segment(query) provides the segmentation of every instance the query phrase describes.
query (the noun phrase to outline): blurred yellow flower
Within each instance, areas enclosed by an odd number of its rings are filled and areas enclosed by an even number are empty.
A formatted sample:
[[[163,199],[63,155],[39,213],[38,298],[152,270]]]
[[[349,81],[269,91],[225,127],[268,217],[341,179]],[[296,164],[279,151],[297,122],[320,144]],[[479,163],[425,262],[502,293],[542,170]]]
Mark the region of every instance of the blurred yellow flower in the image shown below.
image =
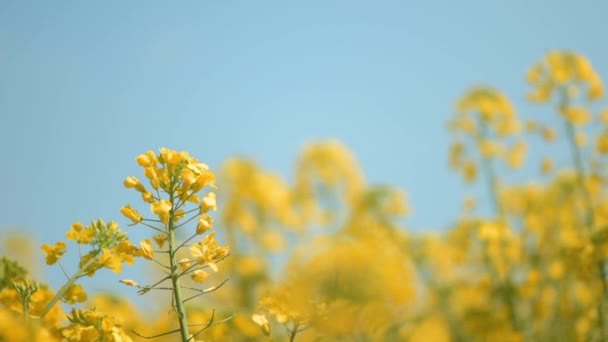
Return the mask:
[[[55,264],[61,257],[61,256],[65,254],[67,246],[64,242],[61,241],[52,246],[45,244],[42,246],[42,250],[46,255],[45,260],[46,264],[51,265]]]

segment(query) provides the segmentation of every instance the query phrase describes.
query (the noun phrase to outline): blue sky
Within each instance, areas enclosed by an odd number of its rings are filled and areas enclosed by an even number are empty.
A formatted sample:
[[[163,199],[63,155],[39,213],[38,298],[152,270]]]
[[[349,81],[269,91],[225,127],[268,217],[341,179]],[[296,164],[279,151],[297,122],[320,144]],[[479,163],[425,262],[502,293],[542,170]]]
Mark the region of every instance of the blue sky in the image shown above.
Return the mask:
[[[469,86],[487,82],[508,94],[523,117],[551,120],[549,109],[525,104],[525,71],[547,51],[558,48],[572,49],[587,55],[604,78],[608,76],[608,48],[606,44],[608,3],[604,1],[460,1],[456,2],[362,1],[184,1],[168,3],[159,1],[53,1],[39,2],[0,0],[0,179],[4,180],[0,198],[0,231],[18,228],[32,232],[41,243],[58,241],[74,221],[88,222],[100,217],[126,223],[119,213],[120,207],[139,198],[121,186],[126,175],[141,175],[133,159],[141,152],[163,146],[187,150],[216,170],[224,159],[237,154],[252,157],[268,168],[289,176],[298,151],[307,140],[339,138],[356,153],[369,182],[394,184],[407,190],[415,213],[406,223],[415,230],[440,229],[449,225],[459,214],[463,195],[472,191],[446,165],[450,138],[445,127],[455,101]],[[537,178],[535,167],[523,172],[521,179]]]

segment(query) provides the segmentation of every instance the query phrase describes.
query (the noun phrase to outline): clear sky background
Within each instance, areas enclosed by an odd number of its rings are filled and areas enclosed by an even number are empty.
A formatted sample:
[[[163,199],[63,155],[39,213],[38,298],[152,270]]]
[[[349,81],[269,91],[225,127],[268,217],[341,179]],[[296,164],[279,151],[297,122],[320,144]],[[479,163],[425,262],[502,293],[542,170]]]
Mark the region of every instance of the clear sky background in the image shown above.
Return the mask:
[[[228,157],[241,154],[258,160],[263,166],[289,177],[299,149],[308,141],[327,138],[341,139],[356,154],[370,183],[391,183],[407,190],[415,213],[406,222],[414,230],[446,228],[459,214],[463,195],[472,191],[447,167],[448,135],[445,122],[453,115],[453,103],[470,86],[483,82],[501,89],[511,98],[522,116],[552,120],[548,108],[528,105],[523,100],[528,87],[523,76],[528,68],[550,49],[574,49],[590,58],[604,80],[608,75],[608,1],[513,0],[509,1],[178,1],[0,1],[0,230],[20,228],[34,233],[39,243],[61,240],[72,222],[100,218],[127,223],[118,210],[123,204],[140,202],[137,195],[123,188],[122,182],[127,175],[142,175],[133,158],[146,150],[163,146],[188,151],[215,169]],[[521,174],[523,180],[537,178],[537,162]]]

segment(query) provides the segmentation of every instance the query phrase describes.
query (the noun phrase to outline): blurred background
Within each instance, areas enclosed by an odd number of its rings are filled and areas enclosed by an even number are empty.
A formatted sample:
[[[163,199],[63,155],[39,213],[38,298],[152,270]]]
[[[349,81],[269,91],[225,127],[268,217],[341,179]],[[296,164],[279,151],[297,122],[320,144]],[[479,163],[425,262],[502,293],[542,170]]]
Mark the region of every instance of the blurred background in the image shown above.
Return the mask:
[[[94,219],[117,220],[124,227],[129,222],[118,212],[121,206],[139,201],[139,197],[121,184],[127,175],[142,175],[134,157],[143,152],[163,146],[188,151],[215,170],[230,156],[247,156],[290,180],[297,155],[306,142],[330,138],[341,140],[356,155],[370,183],[386,183],[406,189],[413,212],[405,223],[413,231],[440,230],[457,219],[466,193],[484,197],[483,188],[470,187],[448,168],[447,158],[450,139],[445,123],[452,117],[454,102],[473,84],[490,84],[508,95],[521,117],[556,120],[548,108],[525,104],[525,70],[551,49],[572,49],[588,57],[601,77],[608,75],[608,47],[600,42],[608,31],[608,3],[601,1],[518,1],[500,2],[475,1],[414,3],[403,1],[308,1],[299,3],[279,1],[185,1],[169,5],[161,1],[37,2],[4,0],[0,2],[0,151],[1,161],[0,231],[29,232],[28,237],[12,236],[30,244],[38,253],[40,244],[59,241],[75,220],[87,223]],[[513,176],[519,181],[539,177],[538,164],[529,164]],[[46,268],[41,273],[54,285],[60,284],[58,269]],[[530,158],[544,153],[544,145],[531,140]],[[139,227],[126,229],[136,241],[150,234]],[[20,245],[8,239],[1,254],[20,253],[9,247]],[[115,278],[96,284],[103,289],[114,285]],[[552,153],[559,166],[561,156],[559,148]],[[137,273],[136,267],[125,271]]]

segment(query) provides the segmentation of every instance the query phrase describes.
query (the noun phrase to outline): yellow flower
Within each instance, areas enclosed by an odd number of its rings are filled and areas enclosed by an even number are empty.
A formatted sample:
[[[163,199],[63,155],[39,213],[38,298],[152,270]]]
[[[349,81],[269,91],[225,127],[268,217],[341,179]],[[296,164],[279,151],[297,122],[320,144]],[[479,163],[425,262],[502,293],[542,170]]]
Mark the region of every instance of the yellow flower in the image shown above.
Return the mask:
[[[199,235],[209,230],[213,227],[213,219],[208,215],[204,215],[200,217],[197,227],[196,232]]]
[[[153,236],[153,237],[159,248],[162,248],[164,244],[168,239],[168,238],[166,234],[160,234]]]
[[[66,234],[66,238],[69,240],[75,241],[80,244],[85,244],[90,242],[95,236],[95,232],[93,228],[89,227],[85,228],[82,223],[78,222],[72,224],[71,229]]]
[[[597,100],[603,97],[604,93],[604,89],[600,79],[598,78],[600,77],[594,77],[590,82],[587,95],[588,99],[592,101]]]
[[[270,333],[270,327],[269,322],[265,315],[263,314],[253,314],[251,318],[255,323],[261,327],[265,335],[269,335]]]
[[[82,286],[83,285],[77,284],[73,284],[75,285],[70,286],[67,291],[63,296],[63,298],[68,304],[72,305],[76,303],[80,303],[86,301],[87,299],[87,295]]]
[[[152,246],[151,241],[146,239],[147,240],[142,240],[140,243],[140,254],[146,259],[150,260],[154,259],[154,252]]]
[[[275,231],[268,231],[262,234],[261,242],[264,247],[265,248],[270,251],[278,251],[282,250],[285,246],[285,241],[283,235]]]
[[[247,278],[252,277],[259,274],[264,270],[264,266],[260,259],[254,256],[244,256],[239,258],[236,265],[236,268],[241,277]]]
[[[120,210],[121,213],[135,223],[138,223],[142,221],[142,216],[138,211],[134,209],[129,205],[125,206],[123,206]]]
[[[127,279],[123,279],[123,280],[118,281],[128,286],[134,287],[138,287],[139,285],[138,283],[132,280]]]
[[[141,193],[142,198],[144,202],[152,204],[155,200],[155,198],[153,194],[149,192],[145,191]]]
[[[196,270],[192,273],[191,277],[194,281],[198,283],[202,283],[207,279],[208,275],[205,271],[201,270]]]
[[[515,169],[520,168],[523,164],[525,156],[527,149],[527,145],[522,141],[516,143],[508,153],[507,156],[507,163],[510,167]]]
[[[562,110],[561,113],[564,117],[567,120],[574,125],[581,126],[586,125],[589,121],[591,116],[589,112],[586,108],[578,106],[571,106],[573,107],[568,107]]]
[[[493,158],[498,156],[502,151],[502,146],[501,146],[497,143],[489,140],[485,140],[483,141],[482,141],[479,147],[480,149],[481,155],[486,158]]]
[[[187,168],[182,171],[180,178],[181,177],[183,183],[183,187],[186,189],[190,188],[191,185],[195,183],[197,179],[197,175],[190,169]]]
[[[178,263],[181,271],[184,272],[191,266],[191,263],[189,259],[187,258],[181,258]]]
[[[157,159],[155,154],[154,151],[149,150],[145,153],[138,156],[136,160],[138,165],[142,166],[143,167],[149,167],[154,165],[157,163]]]
[[[122,260],[117,256],[112,253],[109,249],[105,248],[104,248],[101,256],[99,262],[103,267],[110,269],[116,274],[121,273],[122,269]]]
[[[607,154],[608,152],[608,131],[604,131],[604,132],[600,134],[597,138],[596,145],[596,149],[598,153],[603,154]]]
[[[139,179],[133,176],[130,176],[125,179],[124,183],[123,183],[126,188],[135,188],[137,191],[142,192],[146,191],[144,186],[143,185],[139,180]]]
[[[49,244],[44,244],[41,249],[46,255],[45,261],[47,265],[52,265],[56,263],[61,257],[61,256],[65,254],[67,246],[64,242],[60,241],[53,246],[47,245]]]
[[[463,172],[464,179],[468,182],[473,182],[476,180],[477,176],[477,168],[474,162],[468,161],[463,165],[462,173]]]
[[[550,172],[553,168],[553,160],[549,158],[544,158],[541,164],[541,172],[544,174],[546,174]]]
[[[176,166],[181,162],[182,158],[182,154],[181,154],[174,150],[162,147],[160,149],[160,156],[159,160],[160,160],[169,166]]]
[[[137,246],[133,244],[129,239],[123,240],[116,246],[112,249],[112,253],[116,256],[122,261],[130,265],[134,265],[134,257],[136,257],[138,252]]]
[[[551,128],[547,127],[545,127],[542,131],[542,135],[545,141],[548,142],[552,142],[556,140],[557,134],[555,130]]]
[[[161,222],[166,223],[165,224],[169,222],[169,217],[170,211],[172,208],[172,203],[168,200],[161,200],[159,201],[153,202],[151,205],[151,211],[158,216],[161,221]]]
[[[154,167],[145,167],[144,170],[144,174],[149,180],[152,187],[157,190],[160,186],[159,174],[159,170]]]
[[[599,119],[604,125],[608,126],[608,108],[603,108],[605,109],[600,110],[599,115]]]
[[[205,195],[200,205],[200,213],[202,214],[206,213],[210,210],[217,210],[216,195],[214,192],[209,192],[209,193]]]

